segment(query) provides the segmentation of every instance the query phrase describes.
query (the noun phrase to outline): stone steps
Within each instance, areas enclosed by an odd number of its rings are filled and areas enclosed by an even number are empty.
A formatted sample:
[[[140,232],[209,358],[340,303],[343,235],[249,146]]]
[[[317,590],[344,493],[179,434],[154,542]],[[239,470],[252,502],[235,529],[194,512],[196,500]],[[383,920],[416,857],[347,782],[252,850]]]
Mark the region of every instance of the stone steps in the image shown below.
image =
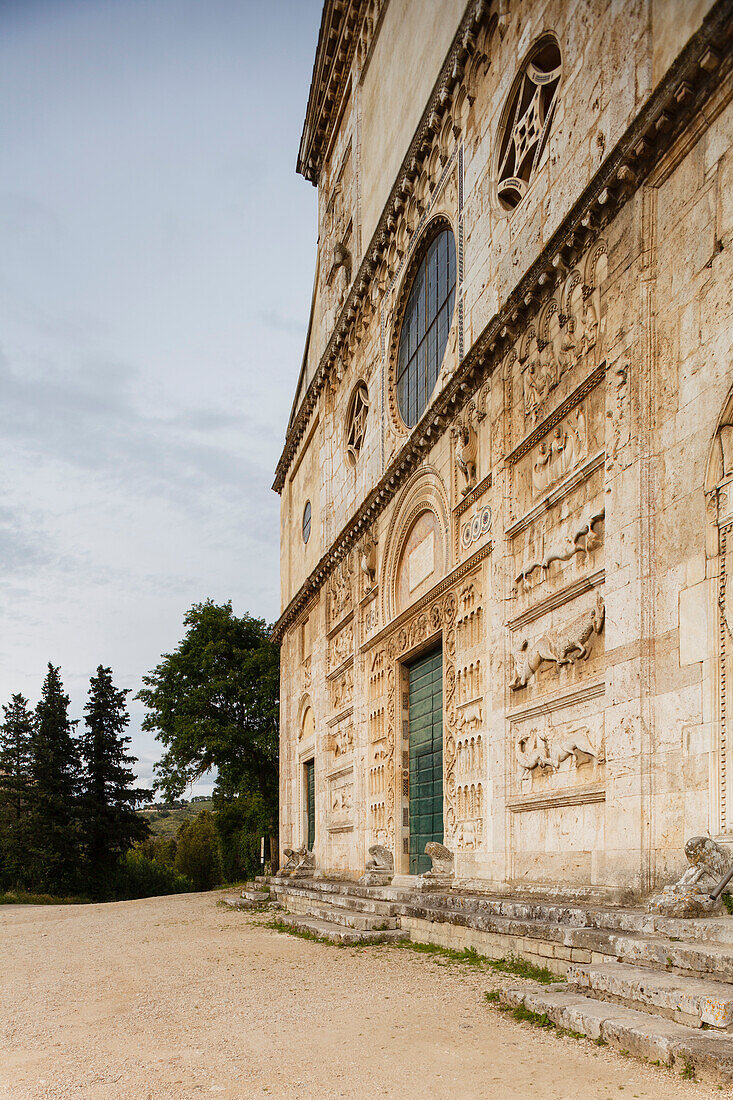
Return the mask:
[[[244,897],[238,896],[225,896],[222,900],[223,904],[230,908],[238,910],[256,910],[264,908],[269,903],[269,899],[262,901],[254,901]]]
[[[349,927],[311,916],[284,912],[279,919],[296,931],[309,932],[333,943],[348,945],[362,945],[395,942],[409,938],[409,934],[397,928],[378,930],[368,930]]]
[[[687,1026],[698,1028],[704,1025],[718,1029],[733,1028],[733,985],[714,981],[707,981],[620,963],[607,963],[598,965],[570,964],[567,975],[568,983],[580,993],[597,999],[625,1005],[670,1019]]]
[[[560,986],[551,986],[538,990],[514,988],[502,991],[501,1002],[513,1008],[521,1005],[529,1011],[546,1016],[557,1026],[584,1035],[593,1040],[601,1040],[623,1053],[678,1069],[686,1073],[693,1069],[696,1078],[723,1085],[733,1084],[733,1041],[723,1032],[694,1030],[678,1023],[631,1008],[597,1000]]]
[[[355,912],[369,913],[379,915],[390,916],[394,914],[395,907],[392,903],[367,896],[355,895],[344,892],[323,891],[316,887],[293,883],[286,886],[274,886],[274,892],[285,904],[290,897],[308,899],[320,904],[326,902],[331,905]]]
[[[399,927],[399,918],[389,915],[352,910],[326,902],[321,902],[297,898],[290,902],[289,912],[295,915],[302,915],[311,917],[337,925],[367,931],[393,930]]]
[[[605,928],[563,925],[537,920],[520,920],[495,914],[487,910],[447,910],[442,907],[436,908],[430,900],[422,899],[412,905],[398,907],[399,915],[440,923],[449,923],[500,936],[516,942],[515,953],[521,953],[520,941],[535,940],[564,949],[557,956],[578,962],[618,961],[640,966],[723,982],[733,982],[733,947],[727,944],[676,940],[655,933],[641,934]]]

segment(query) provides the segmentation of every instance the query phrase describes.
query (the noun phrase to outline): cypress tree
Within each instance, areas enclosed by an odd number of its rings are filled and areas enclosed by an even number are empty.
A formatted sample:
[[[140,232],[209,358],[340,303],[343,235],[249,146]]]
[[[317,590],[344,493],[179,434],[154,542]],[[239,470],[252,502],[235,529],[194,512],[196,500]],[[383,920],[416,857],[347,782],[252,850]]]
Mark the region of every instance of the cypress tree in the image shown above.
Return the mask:
[[[31,744],[32,751],[30,800],[31,806],[28,827],[29,864],[34,888],[57,894],[70,891],[79,887],[78,846],[78,798],[79,756],[73,733],[75,725],[68,717],[69,697],[64,692],[59,669],[50,663],[36,712],[36,719]]]
[[[111,669],[100,665],[90,681],[89,698],[85,708],[85,728],[80,740],[82,768],[82,797],[81,801],[82,845],[89,884],[94,895],[103,896],[113,888],[114,869],[120,856],[136,841],[147,837],[149,829],[147,821],[135,812],[135,805],[149,797],[149,792],[133,786],[135,779],[133,767],[137,760],[128,753],[130,738],[124,735],[130,719],[126,704],[127,691],[114,688]]]
[[[34,721],[28,702],[20,693],[11,697],[11,703],[3,708],[3,721],[0,725],[0,873],[6,885],[18,886],[23,882],[25,866],[25,836],[29,807],[29,795],[32,741]]]

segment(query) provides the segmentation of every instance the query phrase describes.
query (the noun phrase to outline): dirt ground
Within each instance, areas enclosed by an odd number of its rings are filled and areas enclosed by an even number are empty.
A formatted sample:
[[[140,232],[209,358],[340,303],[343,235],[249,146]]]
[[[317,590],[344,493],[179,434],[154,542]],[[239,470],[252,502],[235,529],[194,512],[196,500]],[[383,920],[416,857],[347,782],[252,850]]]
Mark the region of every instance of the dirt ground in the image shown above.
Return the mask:
[[[485,991],[517,980],[393,947],[341,948],[284,935],[262,926],[265,917],[226,911],[215,894],[197,894],[104,905],[0,908],[0,1097],[16,1100],[187,1100],[194,1097],[248,1098],[437,1098],[616,1100],[620,1096],[659,1100],[721,1096],[720,1090],[685,1081],[670,1071],[643,1065],[588,1042],[547,1033],[507,1018],[485,1002]]]

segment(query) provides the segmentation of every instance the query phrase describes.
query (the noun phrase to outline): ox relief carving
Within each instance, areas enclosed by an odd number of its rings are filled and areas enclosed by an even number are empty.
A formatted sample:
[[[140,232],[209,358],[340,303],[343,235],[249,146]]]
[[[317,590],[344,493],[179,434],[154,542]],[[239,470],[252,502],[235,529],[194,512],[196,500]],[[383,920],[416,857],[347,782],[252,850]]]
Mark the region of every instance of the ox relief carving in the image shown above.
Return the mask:
[[[569,732],[541,731],[533,727],[526,733],[514,734],[515,755],[521,770],[521,778],[528,779],[535,770],[550,772],[558,772],[564,762],[569,761],[571,767],[577,768],[592,763],[603,763],[605,759],[603,743],[597,748],[591,743],[588,729],[584,726]]]
[[[353,668],[348,668],[343,674],[339,676],[331,682],[331,694],[332,710],[339,711],[350,705],[353,699]]]
[[[559,425],[555,427],[551,435],[540,442],[534,454],[531,473],[533,490],[536,496],[541,494],[568,475],[587,455],[587,432],[585,415],[581,405]]]
[[[353,649],[353,625],[350,623],[331,639],[329,646],[329,667],[332,669],[336,668],[342,664],[352,655]]]
[[[540,554],[532,557],[522,565],[515,579],[517,593],[526,592],[546,580],[551,566],[555,562],[566,562],[579,555],[584,565],[589,554],[603,543],[603,526],[605,518],[605,507],[597,506],[573,524],[569,533],[563,535],[558,533],[547,549],[543,548]]]
[[[329,623],[331,627],[339,622],[352,608],[352,570],[351,555],[347,554],[336,566],[328,582],[329,614]]]
[[[589,657],[595,638],[603,631],[606,605],[598,592],[594,606],[562,627],[543,634],[531,644],[527,638],[523,639],[518,648],[512,652],[513,672],[509,687],[514,691],[524,688],[545,663],[553,663],[559,668],[566,665],[573,665],[580,659],[585,660]]]

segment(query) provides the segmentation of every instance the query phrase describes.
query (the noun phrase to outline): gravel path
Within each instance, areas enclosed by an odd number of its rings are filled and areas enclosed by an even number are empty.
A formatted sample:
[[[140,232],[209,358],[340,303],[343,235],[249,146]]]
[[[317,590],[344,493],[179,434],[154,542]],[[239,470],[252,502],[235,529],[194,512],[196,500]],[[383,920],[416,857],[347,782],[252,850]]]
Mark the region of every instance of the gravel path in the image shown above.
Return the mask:
[[[262,926],[263,917],[223,910],[212,893],[93,906],[0,908],[0,1097],[16,1100],[186,1100],[197,1097],[246,1098],[408,1098],[582,1100],[696,1098],[724,1095],[660,1069],[639,1064],[585,1041],[545,1033],[507,1018],[484,1002],[485,990],[518,981],[392,947],[339,948],[284,935]]]

